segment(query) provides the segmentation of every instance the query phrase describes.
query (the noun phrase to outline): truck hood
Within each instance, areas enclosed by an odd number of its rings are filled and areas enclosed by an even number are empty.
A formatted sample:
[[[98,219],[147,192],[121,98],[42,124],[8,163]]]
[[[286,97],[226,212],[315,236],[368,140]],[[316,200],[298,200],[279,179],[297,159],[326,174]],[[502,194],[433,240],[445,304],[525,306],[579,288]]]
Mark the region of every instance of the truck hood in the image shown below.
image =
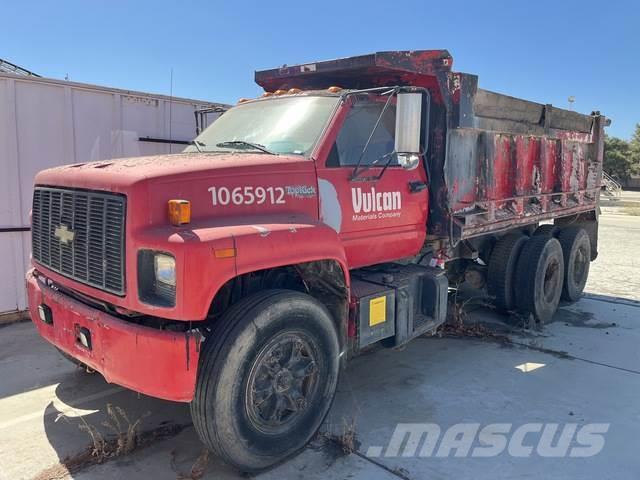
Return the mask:
[[[36,175],[35,185],[68,187],[121,193],[127,196],[127,218],[128,228],[167,224],[167,203],[171,198],[191,201],[192,220],[197,220],[227,217],[265,216],[271,214],[300,214],[316,218],[318,210],[317,183],[313,161],[297,156],[244,153],[185,153],[179,154],[151,156],[69,165],[45,170]]]
[[[192,176],[200,179],[204,175],[226,176],[239,174],[281,171],[285,172],[312,169],[312,162],[299,156],[293,156],[241,153],[182,153],[128,158],[73,164],[43,170],[36,175],[35,181],[36,185],[45,185],[102,190],[125,193],[127,189],[138,183],[152,179],[188,178]]]

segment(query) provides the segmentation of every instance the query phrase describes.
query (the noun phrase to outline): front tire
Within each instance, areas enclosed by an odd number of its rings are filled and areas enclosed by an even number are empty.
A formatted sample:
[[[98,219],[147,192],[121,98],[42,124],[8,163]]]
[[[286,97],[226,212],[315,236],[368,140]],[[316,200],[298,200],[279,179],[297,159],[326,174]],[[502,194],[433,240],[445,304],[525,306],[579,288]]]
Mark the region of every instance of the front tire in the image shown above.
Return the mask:
[[[195,395],[190,407],[195,427],[205,445],[220,455],[226,462],[245,472],[257,472],[281,462],[301,449],[316,433],[331,406],[336,390],[339,368],[339,341],[334,323],[327,309],[310,295],[288,290],[269,290],[254,294],[240,301],[229,309],[205,341],[201,356]]]

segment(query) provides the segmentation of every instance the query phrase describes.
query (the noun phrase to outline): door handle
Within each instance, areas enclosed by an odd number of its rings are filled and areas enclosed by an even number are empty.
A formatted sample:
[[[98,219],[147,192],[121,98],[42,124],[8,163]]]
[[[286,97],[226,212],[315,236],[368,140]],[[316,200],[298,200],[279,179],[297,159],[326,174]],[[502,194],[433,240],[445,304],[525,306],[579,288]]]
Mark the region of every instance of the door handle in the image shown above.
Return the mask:
[[[424,182],[420,181],[410,181],[409,184],[410,192],[412,193],[416,193],[420,192],[424,190],[428,187],[428,184]]]

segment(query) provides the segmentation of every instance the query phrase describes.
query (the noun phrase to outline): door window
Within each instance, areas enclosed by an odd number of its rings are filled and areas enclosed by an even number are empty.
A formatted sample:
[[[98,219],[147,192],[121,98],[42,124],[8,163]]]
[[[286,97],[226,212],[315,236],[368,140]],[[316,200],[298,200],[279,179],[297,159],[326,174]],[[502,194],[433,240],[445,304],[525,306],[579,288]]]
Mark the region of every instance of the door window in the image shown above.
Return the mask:
[[[383,111],[386,100],[364,100],[355,98],[354,103],[348,113],[330,153],[327,163],[327,167],[352,166],[357,166],[368,139]],[[395,122],[396,110],[395,105],[390,104],[385,111],[360,162],[361,166],[376,164],[382,167],[389,161],[389,154],[393,157],[388,165],[398,165],[394,151],[395,143]]]

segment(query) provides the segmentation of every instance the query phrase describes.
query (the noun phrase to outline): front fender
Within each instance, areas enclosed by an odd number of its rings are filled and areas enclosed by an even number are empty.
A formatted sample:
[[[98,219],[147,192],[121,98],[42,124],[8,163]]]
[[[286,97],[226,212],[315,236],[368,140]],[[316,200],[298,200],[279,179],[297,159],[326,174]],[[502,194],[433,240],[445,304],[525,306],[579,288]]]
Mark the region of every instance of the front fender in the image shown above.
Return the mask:
[[[340,265],[344,273],[346,285],[349,286],[349,274],[344,250],[336,232],[324,224],[303,215],[272,215],[259,217],[225,218],[224,225],[218,224],[193,228],[183,237],[190,246],[184,257],[185,263],[184,277],[187,285],[193,286],[184,289],[182,300],[194,320],[205,319],[211,303],[216,294],[223,285],[235,276],[259,270],[320,260],[334,260]],[[235,257],[216,258],[215,250],[231,247],[235,248]]]

